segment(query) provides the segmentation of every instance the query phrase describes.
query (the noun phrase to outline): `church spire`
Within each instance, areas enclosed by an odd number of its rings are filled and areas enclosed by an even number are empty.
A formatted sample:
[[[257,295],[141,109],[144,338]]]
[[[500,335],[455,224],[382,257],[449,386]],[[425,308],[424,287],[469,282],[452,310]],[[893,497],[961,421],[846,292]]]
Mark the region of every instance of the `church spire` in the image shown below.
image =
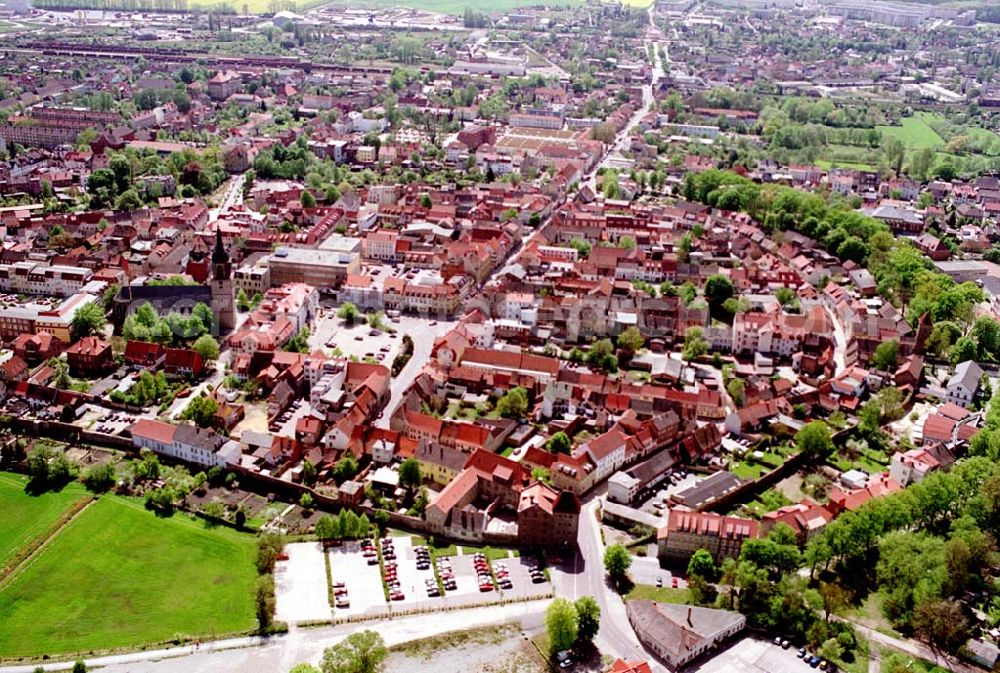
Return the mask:
[[[229,256],[225,249],[222,239],[221,228],[217,227],[216,234],[216,240],[214,249],[212,255],[212,263],[216,265],[221,264],[227,264],[230,260]]]

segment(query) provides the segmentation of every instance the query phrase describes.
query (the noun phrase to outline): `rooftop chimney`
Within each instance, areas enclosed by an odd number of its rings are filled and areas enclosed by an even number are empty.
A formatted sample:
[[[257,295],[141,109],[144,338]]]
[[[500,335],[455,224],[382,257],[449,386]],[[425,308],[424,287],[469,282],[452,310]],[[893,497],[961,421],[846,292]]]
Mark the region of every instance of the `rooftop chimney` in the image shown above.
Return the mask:
[[[689,627],[693,627],[692,618],[692,607],[688,605],[687,612],[687,623]]]

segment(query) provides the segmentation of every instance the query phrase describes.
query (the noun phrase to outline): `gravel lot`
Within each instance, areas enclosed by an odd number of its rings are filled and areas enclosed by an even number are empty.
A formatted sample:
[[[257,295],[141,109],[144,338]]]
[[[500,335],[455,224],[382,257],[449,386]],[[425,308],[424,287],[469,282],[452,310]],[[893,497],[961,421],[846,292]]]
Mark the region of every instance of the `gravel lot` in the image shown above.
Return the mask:
[[[471,637],[465,637],[462,633],[448,634],[401,646],[392,652],[385,665],[385,670],[394,673],[425,673],[430,670],[436,673],[466,673],[473,670],[482,673],[542,673],[548,669],[530,642],[516,625],[506,625],[470,633]]]

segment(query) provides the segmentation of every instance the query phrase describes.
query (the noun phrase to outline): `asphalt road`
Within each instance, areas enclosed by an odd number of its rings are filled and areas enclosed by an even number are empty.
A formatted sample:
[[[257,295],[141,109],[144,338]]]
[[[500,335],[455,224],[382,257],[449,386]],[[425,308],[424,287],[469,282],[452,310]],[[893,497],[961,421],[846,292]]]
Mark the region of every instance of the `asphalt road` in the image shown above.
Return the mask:
[[[437,613],[431,618],[421,615],[374,623],[365,622],[309,629],[293,629],[286,635],[265,639],[255,637],[224,640],[193,646],[86,659],[87,667],[100,667],[102,673],[285,673],[300,662],[318,663],[324,649],[334,645],[353,632],[369,629],[377,630],[388,646],[454,631],[519,621],[525,630],[535,630],[542,626],[544,613],[549,601],[535,601],[527,603]],[[0,667],[0,673],[31,673],[36,670],[36,664]],[[44,663],[41,668],[46,671],[70,670],[74,662]]]

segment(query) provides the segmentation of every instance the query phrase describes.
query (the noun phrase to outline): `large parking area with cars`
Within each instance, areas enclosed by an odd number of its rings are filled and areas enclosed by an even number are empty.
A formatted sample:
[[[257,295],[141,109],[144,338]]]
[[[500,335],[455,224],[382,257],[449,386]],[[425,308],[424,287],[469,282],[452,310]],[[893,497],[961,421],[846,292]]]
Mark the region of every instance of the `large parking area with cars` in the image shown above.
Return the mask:
[[[480,550],[458,547],[436,550],[423,545],[421,540],[404,534],[383,538],[349,542],[328,549],[331,587],[327,588],[325,579],[316,572],[316,559],[305,555],[302,560],[315,596],[335,596],[334,618],[387,613],[392,610],[430,609],[479,604],[551,595],[551,585],[544,570],[533,557],[523,557],[493,549],[488,556]],[[303,581],[278,584],[279,609],[306,601]],[[291,554],[283,570],[284,574],[296,573],[299,554]],[[312,603],[309,607],[310,618],[317,610]],[[293,610],[289,608],[289,616],[295,619]]]

